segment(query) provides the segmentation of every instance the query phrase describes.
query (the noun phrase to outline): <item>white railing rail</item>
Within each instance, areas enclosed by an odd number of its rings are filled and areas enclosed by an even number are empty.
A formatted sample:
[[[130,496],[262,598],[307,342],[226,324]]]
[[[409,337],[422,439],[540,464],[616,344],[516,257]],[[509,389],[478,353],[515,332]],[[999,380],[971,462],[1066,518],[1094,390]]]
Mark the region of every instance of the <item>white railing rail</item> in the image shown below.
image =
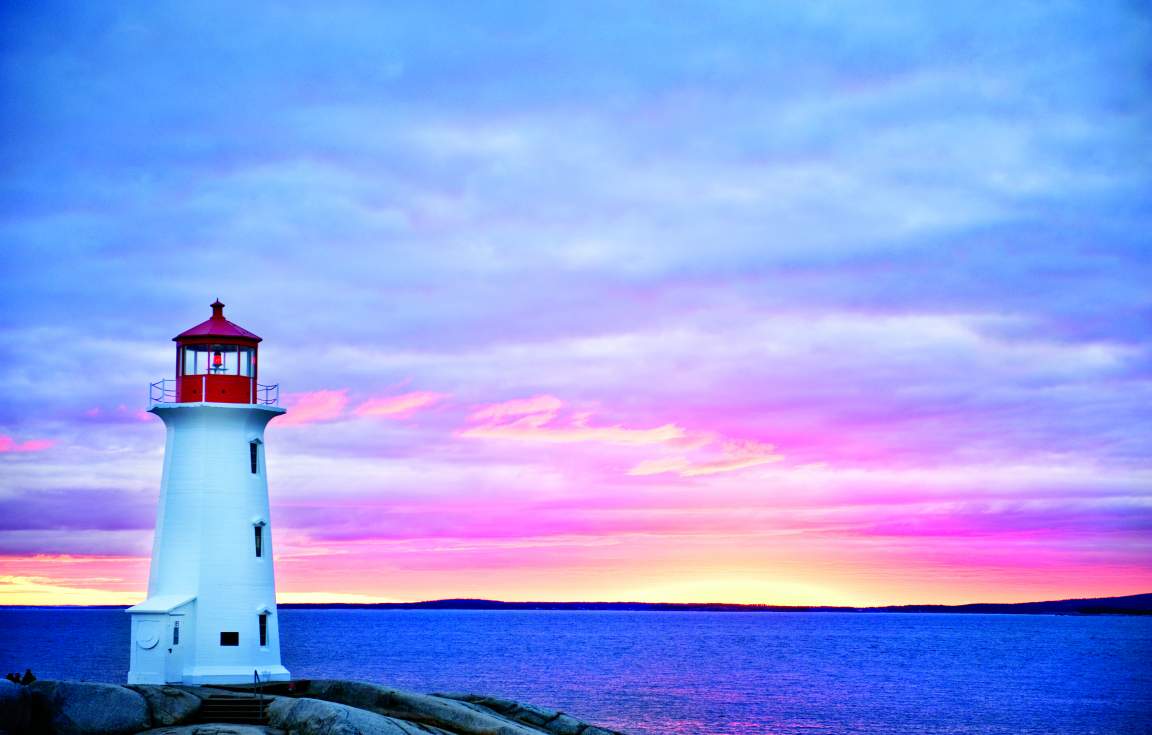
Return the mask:
[[[148,409],[160,404],[177,403],[177,381],[173,379],[162,379],[149,384]],[[256,383],[252,403],[259,405],[279,406],[280,397],[279,384],[266,385]],[[207,376],[201,375],[201,396],[206,395]]]

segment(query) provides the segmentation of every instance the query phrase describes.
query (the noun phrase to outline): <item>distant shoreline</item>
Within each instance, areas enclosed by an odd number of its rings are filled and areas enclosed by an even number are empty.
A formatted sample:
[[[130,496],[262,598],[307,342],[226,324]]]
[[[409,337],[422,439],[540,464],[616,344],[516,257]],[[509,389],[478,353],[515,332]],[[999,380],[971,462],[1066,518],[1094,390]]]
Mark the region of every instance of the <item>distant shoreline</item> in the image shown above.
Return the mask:
[[[416,602],[350,603],[280,603],[277,608],[289,610],[392,610],[573,611],[699,612],[740,612],[744,613],[785,612],[1009,614],[1112,615],[1152,615],[1152,592],[1119,597],[1075,599],[1019,603],[977,603],[957,605],[900,605],[869,607],[827,606],[795,606],[719,603],[574,602],[510,602],[482,599],[451,599]],[[129,605],[0,605],[0,610],[57,609],[126,609]]]

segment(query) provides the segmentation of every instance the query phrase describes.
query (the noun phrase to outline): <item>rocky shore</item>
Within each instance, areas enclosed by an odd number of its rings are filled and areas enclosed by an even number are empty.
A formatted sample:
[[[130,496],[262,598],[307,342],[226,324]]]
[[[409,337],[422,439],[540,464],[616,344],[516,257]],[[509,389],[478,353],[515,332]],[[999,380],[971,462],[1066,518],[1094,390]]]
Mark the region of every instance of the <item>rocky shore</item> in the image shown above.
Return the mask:
[[[37,681],[24,686],[0,680],[0,735],[127,735],[138,732],[153,735],[482,735],[623,735],[616,731],[592,725],[555,710],[488,696],[457,693],[418,694],[364,682],[333,680],[308,680],[276,685],[258,693],[238,687],[145,686],[66,681]]]

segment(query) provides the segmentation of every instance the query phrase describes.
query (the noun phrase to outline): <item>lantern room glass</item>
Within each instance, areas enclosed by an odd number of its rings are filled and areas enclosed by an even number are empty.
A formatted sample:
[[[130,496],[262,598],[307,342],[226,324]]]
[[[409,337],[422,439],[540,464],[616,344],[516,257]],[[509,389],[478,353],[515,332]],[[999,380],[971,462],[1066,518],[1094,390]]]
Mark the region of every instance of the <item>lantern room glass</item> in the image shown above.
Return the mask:
[[[255,349],[235,345],[203,344],[185,346],[183,356],[183,375],[237,375],[252,378]]]

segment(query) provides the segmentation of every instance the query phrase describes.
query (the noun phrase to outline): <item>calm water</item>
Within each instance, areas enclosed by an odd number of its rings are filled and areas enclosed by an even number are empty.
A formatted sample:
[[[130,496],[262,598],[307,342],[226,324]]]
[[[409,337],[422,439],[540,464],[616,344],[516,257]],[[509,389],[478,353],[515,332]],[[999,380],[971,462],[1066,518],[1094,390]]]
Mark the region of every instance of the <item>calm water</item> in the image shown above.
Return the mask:
[[[1152,733],[1152,618],[960,615],[793,613],[757,614],[627,612],[477,611],[285,611],[281,611],[284,662],[296,677],[364,679],[418,691],[466,691],[495,694],[563,709],[583,718],[640,735],[663,733],[750,734],[1062,734],[1075,735]],[[123,681],[127,667],[128,616],[120,611],[0,610],[0,673],[29,666],[41,677]]]

